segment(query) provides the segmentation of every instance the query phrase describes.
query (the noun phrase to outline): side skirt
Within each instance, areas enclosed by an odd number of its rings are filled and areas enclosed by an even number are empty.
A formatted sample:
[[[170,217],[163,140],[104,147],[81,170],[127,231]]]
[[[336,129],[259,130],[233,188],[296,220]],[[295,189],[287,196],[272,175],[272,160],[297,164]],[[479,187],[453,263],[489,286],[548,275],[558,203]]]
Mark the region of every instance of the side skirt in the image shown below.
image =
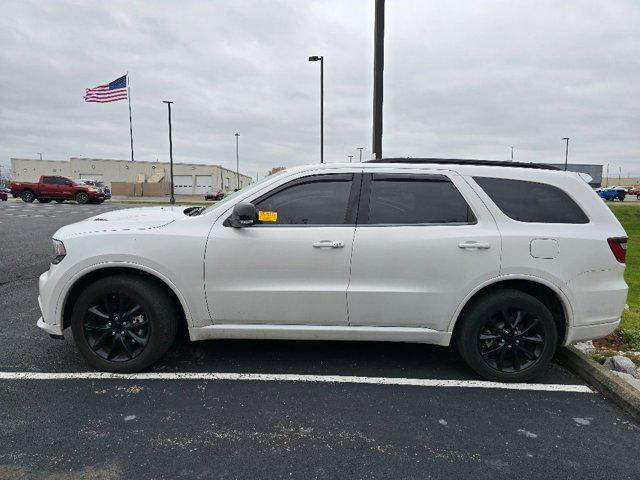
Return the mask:
[[[424,328],[402,327],[335,326],[282,325],[235,324],[216,324],[203,327],[189,327],[189,334],[192,341],[215,339],[270,339],[293,340],[320,340],[343,341],[380,341],[435,344],[435,345],[448,346],[451,338],[451,333]]]

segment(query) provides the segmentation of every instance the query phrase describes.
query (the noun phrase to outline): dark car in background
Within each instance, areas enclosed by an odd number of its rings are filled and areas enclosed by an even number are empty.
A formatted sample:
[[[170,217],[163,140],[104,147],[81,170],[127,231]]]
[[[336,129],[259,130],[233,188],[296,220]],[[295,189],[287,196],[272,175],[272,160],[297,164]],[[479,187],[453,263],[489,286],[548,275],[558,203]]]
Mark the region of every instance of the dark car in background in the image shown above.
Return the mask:
[[[7,201],[8,197],[7,193],[3,190],[0,190],[0,201]]]
[[[220,189],[212,189],[212,190],[206,193],[205,194],[205,200],[210,201],[216,201],[220,200],[225,197],[224,196],[224,192]]]

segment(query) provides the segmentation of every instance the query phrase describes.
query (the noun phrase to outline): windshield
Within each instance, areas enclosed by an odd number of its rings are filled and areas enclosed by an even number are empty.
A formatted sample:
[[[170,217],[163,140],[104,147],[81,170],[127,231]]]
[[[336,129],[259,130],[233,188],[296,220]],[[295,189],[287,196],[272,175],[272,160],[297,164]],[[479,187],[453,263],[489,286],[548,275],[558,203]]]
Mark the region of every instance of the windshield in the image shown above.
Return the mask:
[[[243,193],[266,182],[266,181],[270,181],[287,171],[283,170],[275,174],[267,176],[255,183],[246,186],[237,191],[231,193],[222,199],[216,202],[202,211],[203,214],[208,212],[221,205],[224,204],[238,196],[241,192]]]

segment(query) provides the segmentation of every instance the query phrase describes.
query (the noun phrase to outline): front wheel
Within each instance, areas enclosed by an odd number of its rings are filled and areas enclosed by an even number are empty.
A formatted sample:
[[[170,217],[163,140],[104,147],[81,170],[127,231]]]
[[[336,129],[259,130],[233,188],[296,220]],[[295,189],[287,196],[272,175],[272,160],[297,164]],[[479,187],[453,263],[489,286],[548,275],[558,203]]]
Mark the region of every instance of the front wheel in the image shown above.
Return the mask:
[[[177,325],[177,314],[174,304],[168,299],[165,291],[154,282],[132,275],[116,275],[96,281],[84,290],[73,307],[71,324],[74,340],[80,352],[91,365],[100,370],[118,373],[131,373],[140,371],[150,366],[166,353],[175,338]]]
[[[552,314],[544,304],[534,297],[520,291],[504,289],[484,295],[472,303],[460,319],[461,323],[456,333],[459,352],[468,365],[484,378],[495,381],[510,382],[519,382],[528,380],[540,374],[549,366],[557,345],[557,330]]]
[[[78,204],[84,204],[88,203],[89,199],[89,197],[87,193],[83,192],[79,192],[75,195],[75,199]]]

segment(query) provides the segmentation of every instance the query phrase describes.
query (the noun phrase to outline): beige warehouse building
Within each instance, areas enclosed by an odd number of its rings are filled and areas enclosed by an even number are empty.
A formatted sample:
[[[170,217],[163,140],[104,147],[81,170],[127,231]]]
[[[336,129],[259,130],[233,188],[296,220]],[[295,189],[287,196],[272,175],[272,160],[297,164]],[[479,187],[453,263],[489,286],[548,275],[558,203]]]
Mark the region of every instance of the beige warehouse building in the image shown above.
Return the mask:
[[[168,163],[89,158],[83,157],[72,157],[68,160],[47,160],[11,158],[11,177],[13,181],[37,181],[41,175],[59,175],[79,179],[100,180],[111,187],[115,195],[119,194],[118,190],[125,184],[148,186],[147,191],[166,192],[170,189],[170,172]],[[252,183],[251,177],[241,174],[238,181],[235,171],[227,169],[218,165],[174,163],[174,190],[176,194],[197,195],[203,194],[212,189],[219,188],[225,191],[233,191],[239,183],[240,188]]]

